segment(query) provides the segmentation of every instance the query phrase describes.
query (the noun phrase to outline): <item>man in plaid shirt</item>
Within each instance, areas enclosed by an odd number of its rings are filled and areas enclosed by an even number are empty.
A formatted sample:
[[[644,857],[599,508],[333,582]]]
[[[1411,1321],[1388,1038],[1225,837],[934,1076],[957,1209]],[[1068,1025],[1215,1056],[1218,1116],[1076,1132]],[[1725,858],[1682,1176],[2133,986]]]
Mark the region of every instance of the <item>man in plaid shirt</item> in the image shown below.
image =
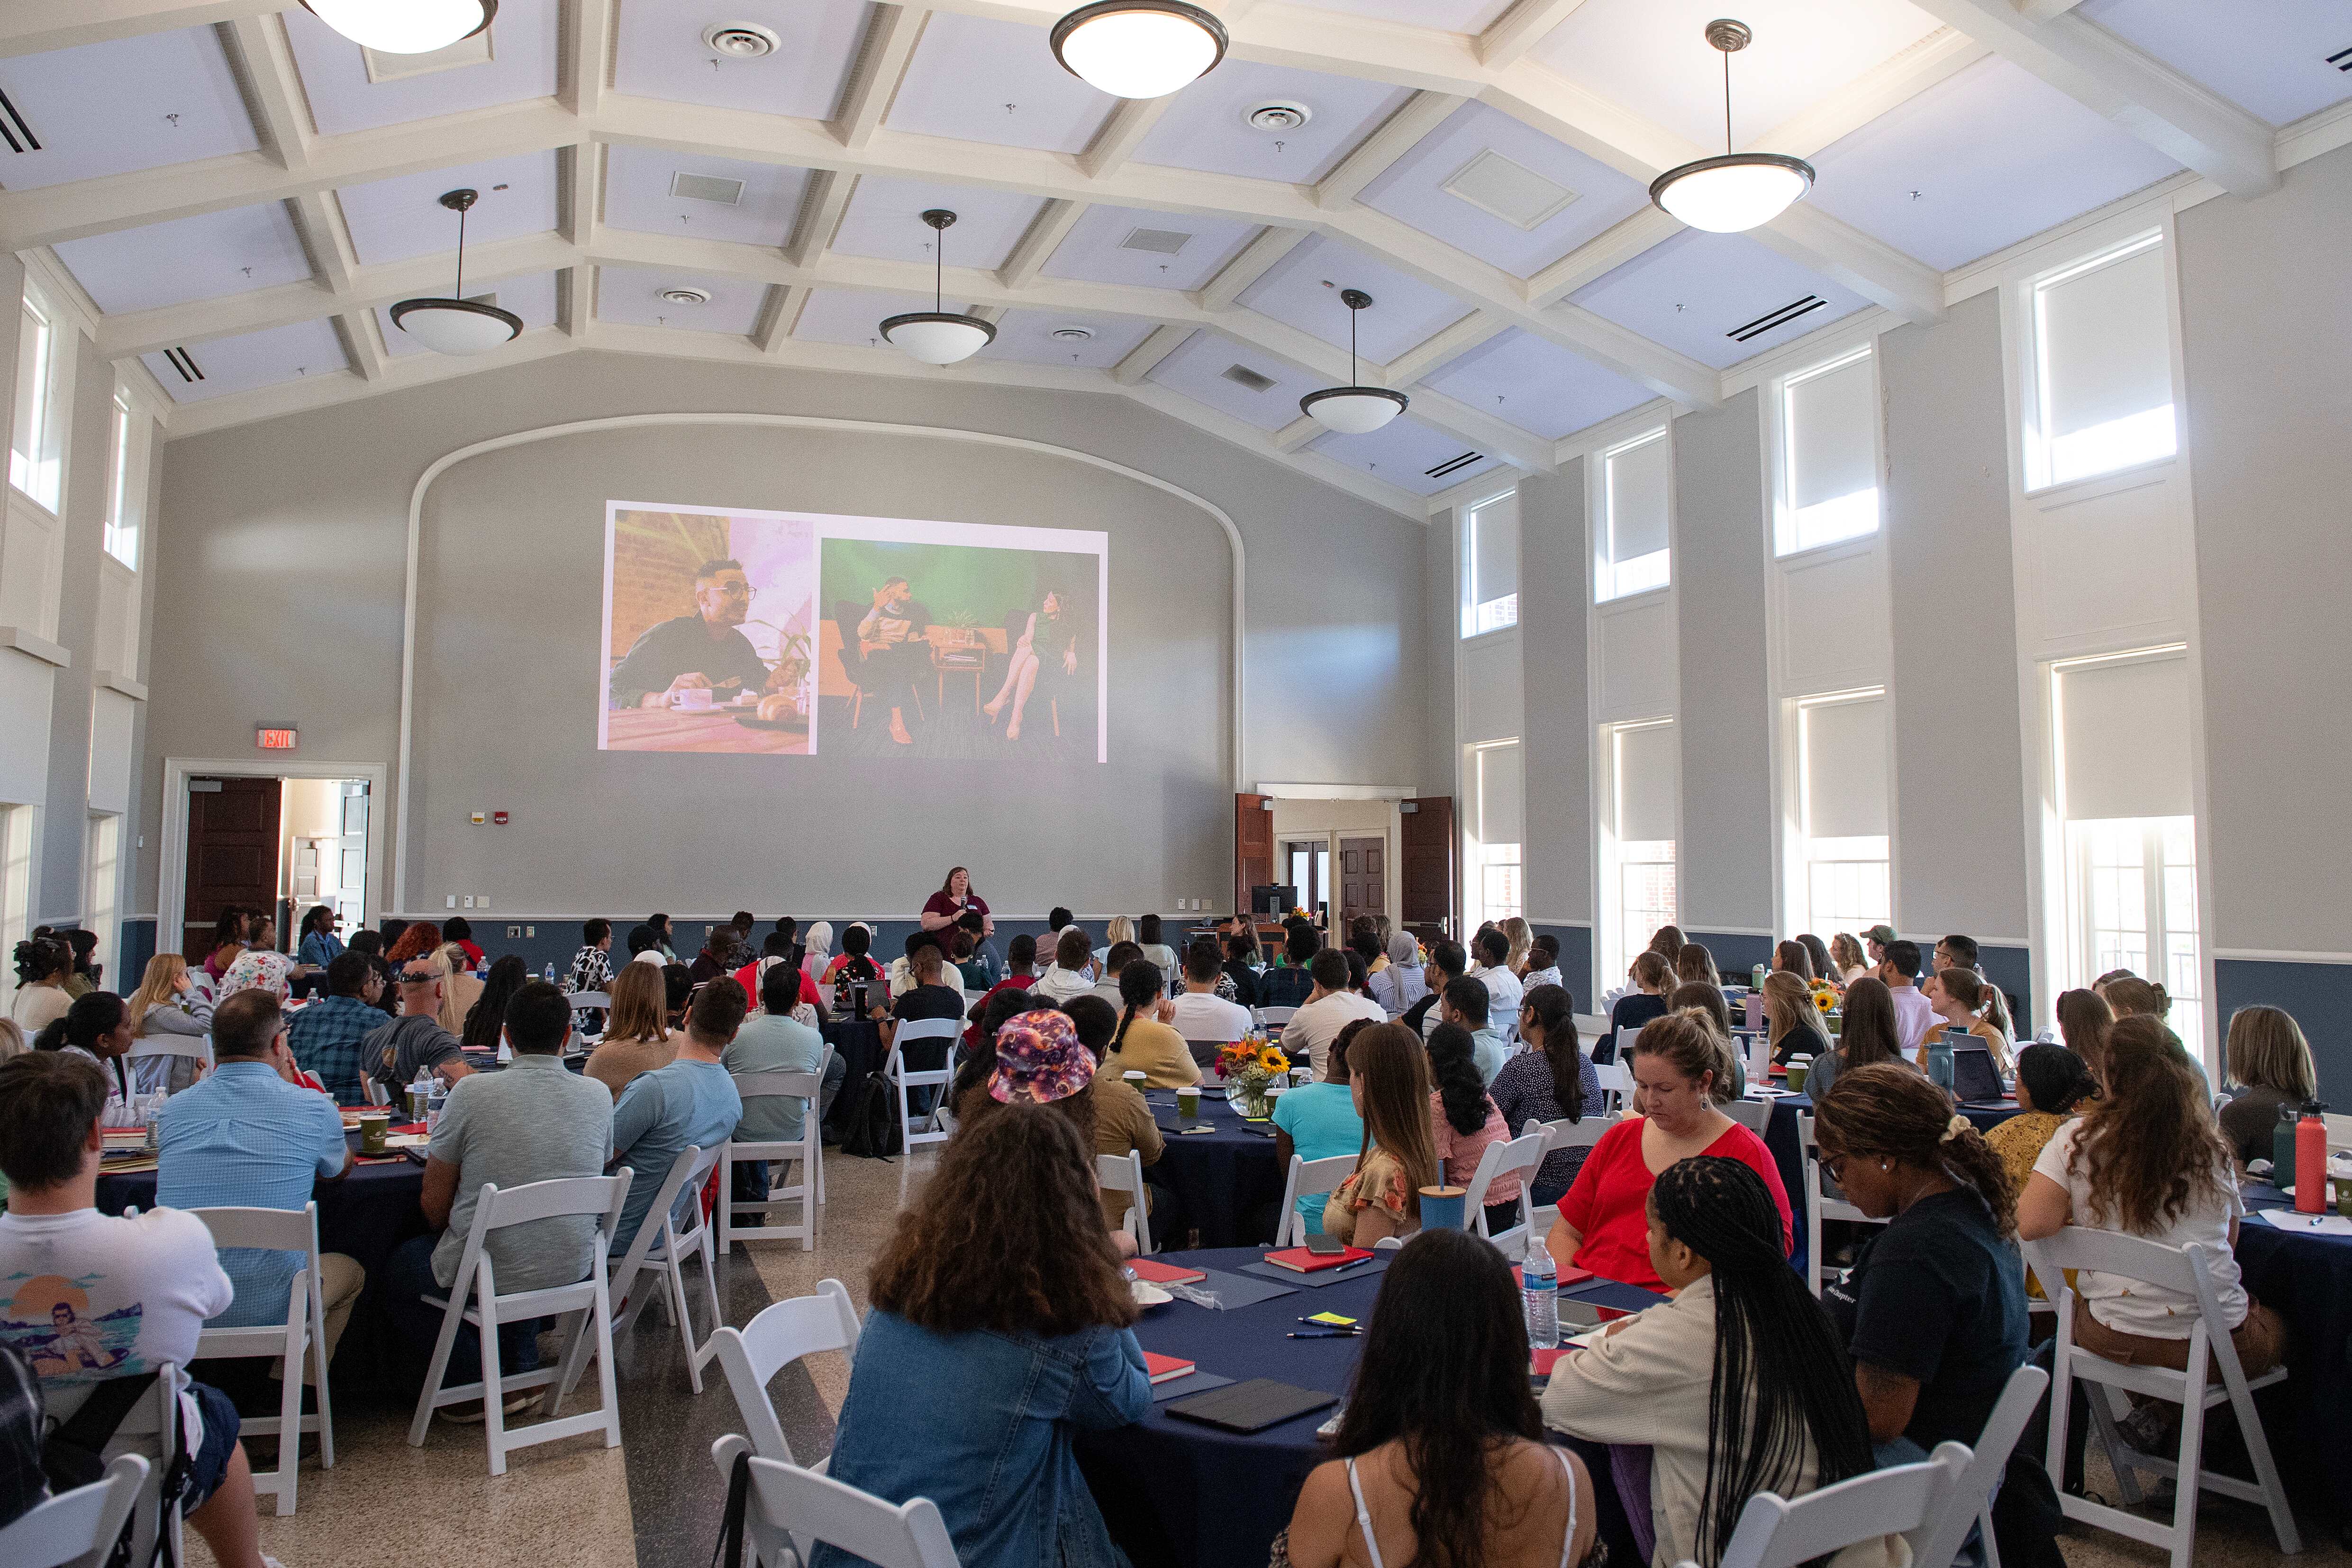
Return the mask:
[[[289,1014],[289,1044],[300,1068],[316,1076],[339,1105],[366,1104],[361,1063],[362,1037],[384,1024],[384,1015],[376,1006],[383,983],[367,955],[347,949],[327,967],[328,997]]]

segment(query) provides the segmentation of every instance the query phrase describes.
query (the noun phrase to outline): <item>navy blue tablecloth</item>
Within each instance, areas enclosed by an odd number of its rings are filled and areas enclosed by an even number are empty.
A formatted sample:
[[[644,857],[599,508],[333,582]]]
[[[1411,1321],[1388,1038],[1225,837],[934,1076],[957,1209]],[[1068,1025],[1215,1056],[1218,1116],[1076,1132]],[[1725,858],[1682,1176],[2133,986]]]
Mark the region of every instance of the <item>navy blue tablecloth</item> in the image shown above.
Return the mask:
[[[859,1092],[866,1077],[882,1070],[887,1059],[878,1025],[867,1018],[834,1018],[824,1025],[822,1034],[845,1061],[845,1076],[825,1123],[828,1141],[838,1142],[861,1096]]]
[[[2291,1497],[2340,1523],[2352,1516],[2352,1500],[2345,1488],[2352,1477],[2352,1460],[2340,1438],[2341,1413],[2352,1407],[2352,1238],[2279,1229],[2250,1214],[2241,1226],[2235,1252],[2245,1285],[2255,1299],[2281,1315],[2288,1329],[2286,1383],[2256,1395],[2265,1431]],[[2290,1207],[2290,1202],[2270,1184],[2249,1181],[2242,1190],[2249,1210]]]
[[[1227,1248],[1272,1242],[1274,1219],[1286,1179],[1286,1169],[1277,1156],[1271,1121],[1244,1123],[1218,1093],[1202,1093],[1200,1119],[1216,1126],[1212,1134],[1178,1134],[1166,1131],[1179,1124],[1174,1091],[1153,1090],[1146,1096],[1162,1130],[1165,1148],[1160,1160],[1147,1170],[1148,1178],[1177,1194],[1206,1248]]]
[[[1186,1420],[1158,1404],[1140,1424],[1108,1432],[1080,1434],[1076,1452],[1114,1538],[1139,1568],[1251,1568],[1266,1562],[1274,1536],[1287,1525],[1304,1478],[1330,1454],[1316,1429],[1338,1411],[1335,1405],[1247,1436]],[[1284,1295],[1233,1311],[1211,1311],[1180,1300],[1149,1310],[1135,1330],[1145,1350],[1193,1360],[1199,1370],[1241,1381],[1262,1377],[1344,1396],[1362,1343],[1353,1338],[1289,1340],[1299,1317],[1327,1312],[1370,1321],[1381,1282],[1379,1273]],[[1231,1272],[1260,1258],[1256,1248],[1161,1254],[1161,1261]],[[1593,1281],[1568,1295],[1622,1309],[1636,1309],[1659,1298],[1622,1285]]]
[[[1790,1261],[1801,1273],[1807,1266],[1807,1205],[1798,1117],[1801,1113],[1811,1114],[1813,1103],[1808,1095],[1784,1095],[1774,1100],[1765,1135],[1768,1149],[1772,1155],[1790,1205],[1795,1246]],[[1964,1103],[1958,1109],[1981,1131],[1988,1131],[2020,1113],[2014,1100],[1996,1103]]]

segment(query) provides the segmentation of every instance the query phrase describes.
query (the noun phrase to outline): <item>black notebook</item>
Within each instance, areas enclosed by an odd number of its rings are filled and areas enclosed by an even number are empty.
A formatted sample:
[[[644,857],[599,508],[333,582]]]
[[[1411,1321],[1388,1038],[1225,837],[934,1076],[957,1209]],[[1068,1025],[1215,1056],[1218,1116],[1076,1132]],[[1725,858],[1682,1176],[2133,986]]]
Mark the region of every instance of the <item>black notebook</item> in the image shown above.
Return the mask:
[[[1239,1433],[1252,1433],[1339,1403],[1339,1396],[1302,1388],[1269,1379],[1250,1379],[1166,1405],[1167,1413]]]

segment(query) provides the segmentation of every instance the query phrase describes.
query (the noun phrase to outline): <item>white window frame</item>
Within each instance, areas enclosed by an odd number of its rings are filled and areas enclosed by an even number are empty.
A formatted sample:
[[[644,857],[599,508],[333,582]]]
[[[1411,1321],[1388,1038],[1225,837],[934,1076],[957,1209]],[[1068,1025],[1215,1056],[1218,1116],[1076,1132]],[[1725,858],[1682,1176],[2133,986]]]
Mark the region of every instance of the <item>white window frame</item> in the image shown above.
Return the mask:
[[[1508,737],[1465,746],[1464,781],[1476,822],[1465,825],[1464,904],[1466,918],[1473,925],[1525,914],[1525,754],[1520,737]],[[1521,841],[1492,843],[1486,839],[1484,771],[1492,755],[1507,749],[1512,753],[1509,765],[1520,768]],[[1496,891],[1497,880],[1517,894],[1515,899]]]
[[[1874,924],[1893,924],[1892,834],[1893,801],[1887,801],[1890,833],[1853,837],[1814,837],[1810,818],[1811,758],[1806,720],[1812,710],[1861,701],[1887,699],[1887,689],[1881,685],[1812,695],[1797,699],[1793,706],[1793,818],[1798,843],[1794,868],[1798,883],[1791,911],[1799,929],[1829,935],[1841,930],[1857,934]],[[1819,868],[1874,865],[1885,885],[1885,908],[1844,915],[1824,911],[1814,895]],[[1895,771],[1889,757],[1885,772],[1891,785]],[[1888,731],[1891,741],[1893,727],[1890,708]]]
[[[1596,816],[1599,842],[1599,899],[1604,988],[1616,985],[1659,924],[1679,924],[1679,795],[1675,804],[1678,835],[1673,840],[1628,841],[1619,835],[1622,793],[1621,738],[1627,734],[1675,725],[1675,716],[1607,724],[1601,727],[1601,774],[1605,797]],[[1673,876],[1673,906],[1664,921],[1630,922],[1625,876],[1629,868],[1665,866]]]
[[[154,422],[127,384],[118,382],[111,403],[108,470],[108,499],[103,546],[109,558],[135,574],[138,570],[144,540],[145,515],[152,469]]]
[[[1670,589],[1674,583],[1673,561],[1674,514],[1672,423],[1669,420],[1624,440],[1606,446],[1598,453],[1598,515],[1594,536],[1594,604],[1610,603]],[[1620,564],[1615,558],[1615,513],[1613,491],[1613,460],[1655,442],[1665,442],[1667,467],[1666,547]],[[1645,570],[1639,575],[1624,569],[1640,563]]]
[[[16,945],[27,938],[31,925],[31,870],[37,827],[37,808],[29,804],[0,804],[0,952],[13,954]]]
[[[117,812],[90,812],[87,838],[86,925],[97,938],[93,959],[101,966],[105,980],[119,993],[127,994],[136,982],[120,973],[118,965],[121,915],[122,857],[122,816]]]
[[[2063,823],[2066,862],[2067,967],[2071,986],[2087,988],[2110,968],[2125,967],[2164,986],[2172,1003],[2166,1020],[2193,1058],[2204,1061],[2204,924],[2197,889],[2196,819],[2189,817],[2071,820]],[[2097,880],[2104,868],[2095,863],[2102,840],[2137,838],[2141,947],[2137,962],[2122,962],[2126,955],[2103,951],[2099,939]],[[2167,851],[2184,841],[2189,851],[2185,862]],[[2186,929],[2175,907],[2185,900]],[[2176,954],[2173,948],[2185,937],[2187,953]]]
[[[1518,622],[1518,588],[1516,582],[1510,594],[1483,601],[1477,580],[1477,532],[1481,512],[1517,495],[1515,487],[1495,493],[1460,509],[1461,524],[1458,533],[1460,594],[1460,639],[1465,641],[1516,628]],[[1524,561],[1524,531],[1514,553]]]
[[[2063,265],[2026,278],[2021,286],[2026,349],[2020,382],[2021,439],[2024,494],[2028,496],[2100,480],[2177,460],[2180,452],[2179,369],[2170,347],[2171,304],[2151,328],[2165,338],[2171,401],[2162,408],[2170,440],[2165,450],[2131,457],[2107,467],[2058,476],[2051,441],[2043,433],[2051,371],[2044,319],[2045,291],[2151,249],[2164,250],[2168,243],[2166,228],[2159,226],[2137,233]],[[2132,417],[2151,419],[2156,410]]]
[[[1779,560],[1875,538],[1883,529],[1885,486],[1883,418],[1876,417],[1884,403],[1874,338],[1824,360],[1775,379],[1769,387],[1768,444],[1773,465],[1773,555]],[[1870,493],[1869,526],[1822,538],[1806,538],[1793,497],[1799,462],[1793,449],[1794,423],[1788,413],[1790,392],[1808,382],[1848,368],[1859,361],[1868,361],[1871,390],[1870,441],[1874,487]]]
[[[29,428],[21,431],[12,425],[8,469],[10,484],[19,496],[53,517],[61,516],[70,425],[75,329],[71,321],[28,282],[20,302],[20,330],[36,330],[39,340],[28,377],[21,340],[17,363],[9,369],[16,380],[19,425],[29,422]]]

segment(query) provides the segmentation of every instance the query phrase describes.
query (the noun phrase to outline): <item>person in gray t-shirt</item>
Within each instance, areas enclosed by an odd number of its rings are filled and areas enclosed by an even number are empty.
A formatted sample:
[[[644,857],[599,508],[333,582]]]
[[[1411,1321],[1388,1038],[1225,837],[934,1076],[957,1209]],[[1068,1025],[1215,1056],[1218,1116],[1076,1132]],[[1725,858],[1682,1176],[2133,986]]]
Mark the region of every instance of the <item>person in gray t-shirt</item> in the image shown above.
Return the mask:
[[[429,1354],[444,1317],[442,1309],[421,1299],[453,1288],[484,1184],[508,1190],[543,1180],[603,1175],[613,1148],[613,1105],[604,1085],[567,1071],[560,1055],[571,1030],[571,1012],[561,989],[536,979],[520,988],[508,1006],[504,1032],[515,1058],[505,1071],[467,1075],[453,1087],[432,1138],[420,1201],[426,1219],[439,1233],[414,1238],[396,1248],[384,1266],[385,1306],[401,1332],[420,1355]],[[593,1264],[593,1218],[569,1215],[492,1232],[486,1243],[499,1293],[565,1285],[585,1277]],[[504,1372],[536,1366],[537,1320],[500,1326],[500,1363]],[[444,1383],[465,1384],[480,1377],[478,1335],[461,1327]]]
[[[430,1070],[452,1085],[469,1072],[457,1039],[436,1021],[446,979],[427,958],[418,957],[404,963],[397,976],[402,1016],[366,1035],[361,1042],[362,1070],[383,1084],[395,1096],[414,1080],[420,1068]]]
[[[791,1016],[798,1001],[798,970],[779,963],[761,980],[761,1011],[747,1017],[721,1055],[721,1063],[732,1076],[774,1072],[815,1072],[827,1057],[827,1046],[819,1031]],[[788,1096],[759,1096],[746,1099],[734,1138],[744,1143],[793,1143],[803,1137],[803,1101]],[[769,1195],[768,1161],[741,1161],[735,1166],[733,1198],[743,1201],[760,1200]],[[845,1061],[835,1053],[824,1070],[815,1114],[822,1120],[845,1075]]]

